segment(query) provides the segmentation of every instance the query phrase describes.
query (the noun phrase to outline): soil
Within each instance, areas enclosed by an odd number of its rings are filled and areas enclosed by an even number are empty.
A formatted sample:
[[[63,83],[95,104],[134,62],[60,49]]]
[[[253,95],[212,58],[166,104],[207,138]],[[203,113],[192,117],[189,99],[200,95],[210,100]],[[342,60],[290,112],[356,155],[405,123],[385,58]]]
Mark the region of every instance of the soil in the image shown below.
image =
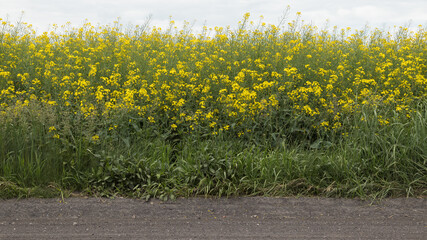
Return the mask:
[[[282,198],[248,197],[211,199],[201,198],[179,199],[175,201],[162,202],[157,200],[146,201],[142,200],[119,198],[113,199],[81,198],[53,199],[22,199],[0,200],[0,239],[199,239],[427,239],[427,198],[404,198],[383,200],[379,203],[371,204],[371,202],[351,199],[314,198]]]

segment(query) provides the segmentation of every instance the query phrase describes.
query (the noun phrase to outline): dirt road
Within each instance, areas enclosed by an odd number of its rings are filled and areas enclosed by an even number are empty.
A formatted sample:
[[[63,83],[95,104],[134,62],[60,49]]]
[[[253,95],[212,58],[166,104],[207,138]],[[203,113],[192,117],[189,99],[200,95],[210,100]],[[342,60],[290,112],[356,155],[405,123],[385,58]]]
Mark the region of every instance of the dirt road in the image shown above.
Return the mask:
[[[366,201],[342,199],[245,197],[225,199],[205,199],[201,198],[181,199],[172,202],[148,201],[128,199],[69,198],[62,202],[58,199],[48,199],[0,200],[0,239],[198,239],[427,239],[427,199],[389,199],[373,205]]]

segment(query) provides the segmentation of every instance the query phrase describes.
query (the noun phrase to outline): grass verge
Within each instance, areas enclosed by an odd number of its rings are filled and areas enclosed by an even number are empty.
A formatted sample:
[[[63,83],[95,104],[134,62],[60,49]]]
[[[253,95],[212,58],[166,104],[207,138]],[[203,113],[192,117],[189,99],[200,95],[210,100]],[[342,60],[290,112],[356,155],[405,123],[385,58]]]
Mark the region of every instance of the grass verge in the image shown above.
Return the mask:
[[[305,196],[354,197],[375,199],[402,196],[410,197],[427,195],[427,176],[427,110],[423,112],[419,111],[405,123],[393,122],[384,128],[376,120],[375,112],[365,112],[366,121],[344,138],[338,138],[334,141],[318,140],[309,145],[290,141],[287,136],[275,137],[271,136],[234,138],[223,134],[211,136],[160,134],[130,125],[126,130],[114,137],[106,138],[101,142],[86,142],[82,139],[74,138],[79,147],[66,141],[51,141],[51,137],[33,133],[36,126],[18,127],[16,121],[13,129],[20,129],[19,134],[27,137],[6,136],[16,131],[4,131],[2,135],[11,141],[2,141],[3,149],[16,149],[4,155],[0,164],[1,181],[0,194],[2,198],[38,196],[42,197],[59,196],[62,188],[68,191],[79,191],[89,195],[108,196],[118,195],[141,198],[173,199],[179,196],[187,197],[199,195],[214,196],[256,195],[271,196]],[[371,122],[368,116],[372,116]]]

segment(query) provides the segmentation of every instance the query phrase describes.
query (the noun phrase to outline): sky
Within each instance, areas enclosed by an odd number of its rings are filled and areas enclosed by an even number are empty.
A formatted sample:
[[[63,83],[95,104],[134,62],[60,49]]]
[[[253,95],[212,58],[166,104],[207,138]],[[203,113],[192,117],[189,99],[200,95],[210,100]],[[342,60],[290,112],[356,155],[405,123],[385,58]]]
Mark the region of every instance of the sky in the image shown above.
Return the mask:
[[[261,15],[264,17],[262,21],[268,24],[278,24],[288,5],[290,9],[287,19],[289,21],[295,19],[297,12],[301,12],[301,18],[306,23],[315,25],[323,29],[326,25],[330,27],[361,29],[367,24],[372,28],[378,28],[383,29],[395,26],[406,26],[410,24],[411,29],[416,29],[420,24],[427,28],[427,0],[330,0],[326,1],[312,0],[71,0],[0,0],[0,18],[7,19],[13,23],[17,22],[21,16],[23,21],[33,25],[37,32],[49,31],[51,24],[62,25],[69,21],[74,26],[81,26],[86,19],[93,24],[110,24],[119,19],[123,25],[143,25],[151,15],[150,25],[164,28],[168,26],[170,19],[174,20],[179,29],[187,20],[196,31],[204,25],[211,27],[215,26],[236,28],[238,23],[245,13],[249,12],[253,21],[258,22]]]

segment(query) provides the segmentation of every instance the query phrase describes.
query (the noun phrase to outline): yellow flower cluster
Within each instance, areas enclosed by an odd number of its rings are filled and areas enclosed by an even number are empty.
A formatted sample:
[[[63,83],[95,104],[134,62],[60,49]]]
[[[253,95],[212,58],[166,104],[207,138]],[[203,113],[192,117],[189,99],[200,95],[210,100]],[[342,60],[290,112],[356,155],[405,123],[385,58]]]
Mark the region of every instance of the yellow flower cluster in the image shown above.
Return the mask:
[[[18,33],[17,28],[4,21],[0,36],[0,114],[9,111],[11,106],[27,104],[31,101],[38,101],[58,109],[87,117],[91,116],[106,119],[116,114],[123,113],[151,124],[167,124],[166,128],[190,131],[202,127],[214,134],[234,128],[239,136],[249,131],[254,123],[261,121],[285,109],[290,111],[294,117],[302,116],[308,119],[313,129],[335,130],[343,127],[343,118],[347,118],[367,107],[383,107],[405,116],[412,111],[414,101],[427,97],[427,33],[423,28],[413,33],[404,28],[397,29],[397,35],[377,30],[370,33],[346,30],[336,33],[322,32],[311,26],[300,26],[300,31],[296,31],[295,22],[289,23],[289,30],[282,31],[278,26],[263,24],[249,31],[244,25],[249,17],[246,13],[238,31],[216,27],[211,38],[207,28],[202,34],[192,34],[187,31],[172,28],[166,31],[155,27],[148,31],[125,32],[120,30],[120,25],[96,27],[87,22],[80,28],[63,27],[62,31],[46,32],[38,36],[29,25],[22,24]],[[388,124],[387,116],[377,116],[380,124]]]

